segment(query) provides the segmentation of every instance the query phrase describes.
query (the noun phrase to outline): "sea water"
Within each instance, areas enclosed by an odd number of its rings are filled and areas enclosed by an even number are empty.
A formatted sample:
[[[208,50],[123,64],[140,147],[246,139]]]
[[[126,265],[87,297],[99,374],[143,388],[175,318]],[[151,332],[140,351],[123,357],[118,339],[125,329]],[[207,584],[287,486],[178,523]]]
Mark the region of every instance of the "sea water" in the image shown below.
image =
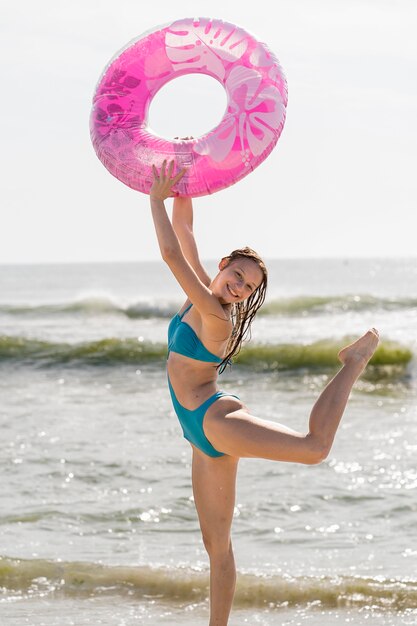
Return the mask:
[[[208,562],[201,539],[191,488],[191,452],[171,407],[165,372],[167,323],[185,298],[165,267],[160,263],[0,266],[0,623],[7,625],[123,625],[147,623],[202,626],[208,623]],[[230,624],[298,625],[369,624],[387,625],[414,624],[417,619],[417,544],[415,540],[417,472],[417,259],[379,260],[271,260],[269,295],[253,326],[252,339],[234,365],[223,374],[221,388],[239,395],[255,414],[305,431],[313,402],[338,367],[335,355],[344,342],[376,325],[383,340],[371,366],[355,387],[331,453],[325,462],[316,467],[243,458],[239,467],[233,538],[238,574],[236,598]]]

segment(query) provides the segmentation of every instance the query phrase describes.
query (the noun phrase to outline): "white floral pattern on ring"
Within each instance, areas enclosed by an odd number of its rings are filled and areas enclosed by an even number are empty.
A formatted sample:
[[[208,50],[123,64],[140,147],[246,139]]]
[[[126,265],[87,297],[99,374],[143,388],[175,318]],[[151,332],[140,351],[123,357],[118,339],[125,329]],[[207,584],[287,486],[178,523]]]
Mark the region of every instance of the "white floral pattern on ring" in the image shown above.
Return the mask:
[[[204,17],[196,22],[192,19],[181,20],[172,24],[166,34],[165,39],[166,53],[173,66],[174,71],[189,71],[206,69],[220,80],[224,80],[227,64],[241,58],[245,53],[249,44],[250,35],[236,26],[231,32],[226,24],[220,20],[211,20]]]
[[[226,88],[230,96],[229,111],[224,120],[210,136],[200,141],[195,147],[196,152],[203,155],[208,154],[216,162],[220,162],[227,158],[238,136],[240,140],[242,159],[244,163],[248,162],[248,148],[255,157],[261,154],[269,144],[275,140],[277,132],[284,120],[285,106],[280,93],[273,85],[262,86],[262,76],[255,70],[242,66],[238,66],[233,68],[225,83]]]

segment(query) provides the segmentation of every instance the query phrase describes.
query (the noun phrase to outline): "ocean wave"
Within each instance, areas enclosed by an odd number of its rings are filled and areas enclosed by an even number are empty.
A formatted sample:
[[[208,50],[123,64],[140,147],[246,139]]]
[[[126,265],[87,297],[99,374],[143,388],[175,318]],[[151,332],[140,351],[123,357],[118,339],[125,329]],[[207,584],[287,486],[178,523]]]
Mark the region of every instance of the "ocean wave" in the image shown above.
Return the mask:
[[[108,566],[85,562],[60,562],[37,559],[29,560],[0,557],[0,585],[5,593],[30,593],[31,597],[41,595],[80,597],[99,595],[125,595],[188,603],[203,601],[207,598],[209,581],[207,572],[182,567],[170,568],[139,566]],[[417,581],[408,579],[386,579],[381,576],[375,577],[347,576],[293,577],[289,576],[239,574],[234,605],[239,608],[253,606],[274,608],[312,604],[319,608],[375,606],[381,610],[394,611],[417,608]]]
[[[168,318],[172,317],[178,310],[181,305],[175,302],[168,302],[155,304],[149,301],[140,301],[125,305],[118,303],[109,297],[92,296],[68,302],[56,303],[48,303],[35,305],[27,304],[0,304],[0,314],[6,314],[12,316],[23,316],[39,318],[43,317],[84,315],[87,316],[114,315],[122,315],[131,319]]]
[[[297,297],[277,299],[266,303],[259,312],[260,315],[293,316],[303,316],[326,313],[331,314],[371,310],[388,311],[417,308],[417,298],[383,298],[365,294],[348,294],[337,296],[305,296],[301,295]]]
[[[112,365],[138,363],[151,363],[165,359],[167,350],[166,345],[143,341],[142,338],[105,338],[100,340],[73,344],[69,343],[50,342],[30,338],[15,336],[0,336],[0,362],[13,360],[29,363],[36,363],[48,365],[74,363],[97,365]]]
[[[132,319],[165,318],[172,317],[178,310],[181,305],[180,301],[155,302],[144,300],[139,300],[126,305],[105,296],[90,296],[72,301],[59,303],[48,303],[35,305],[27,304],[0,304],[0,314],[5,314],[13,316],[46,317],[67,315],[71,316],[78,315],[82,316],[119,315]],[[274,299],[269,301],[259,310],[259,315],[268,316],[305,316],[319,314],[330,314],[370,310],[391,311],[417,308],[417,298],[382,298],[366,294],[360,295],[347,295],[336,296],[312,296],[302,295],[295,297]]]
[[[339,363],[337,355],[342,347],[354,340],[351,336],[340,340],[325,339],[309,344],[280,344],[276,345],[262,344],[246,346],[236,358],[237,362],[257,368],[266,369],[280,369],[321,368],[334,367]],[[413,354],[410,349],[394,341],[385,340],[380,343],[370,362],[373,366],[405,366],[411,361]]]
[[[18,336],[0,336],[0,362],[11,361],[49,365],[60,364],[78,364],[105,365],[162,363],[166,360],[167,344],[147,342],[141,338],[106,338],[99,340],[74,344],[43,341],[38,339]],[[309,344],[253,344],[246,346],[236,358],[237,363],[260,369],[273,370],[277,369],[288,370],[307,368],[329,368],[338,365],[337,352],[351,340],[346,337],[342,340],[326,339]],[[411,349],[395,341],[382,341],[371,361],[374,366],[384,366],[405,367],[413,357]]]

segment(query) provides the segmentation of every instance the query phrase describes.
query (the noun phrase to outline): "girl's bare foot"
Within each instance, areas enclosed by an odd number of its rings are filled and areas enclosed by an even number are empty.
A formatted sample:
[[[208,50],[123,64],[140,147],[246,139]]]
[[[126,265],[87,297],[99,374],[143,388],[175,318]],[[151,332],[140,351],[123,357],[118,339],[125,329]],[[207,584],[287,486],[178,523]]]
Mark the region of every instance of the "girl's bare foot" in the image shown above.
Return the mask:
[[[360,338],[340,351],[338,355],[339,360],[344,364],[354,361],[361,364],[364,368],[376,350],[379,340],[379,332],[374,328],[372,328]]]

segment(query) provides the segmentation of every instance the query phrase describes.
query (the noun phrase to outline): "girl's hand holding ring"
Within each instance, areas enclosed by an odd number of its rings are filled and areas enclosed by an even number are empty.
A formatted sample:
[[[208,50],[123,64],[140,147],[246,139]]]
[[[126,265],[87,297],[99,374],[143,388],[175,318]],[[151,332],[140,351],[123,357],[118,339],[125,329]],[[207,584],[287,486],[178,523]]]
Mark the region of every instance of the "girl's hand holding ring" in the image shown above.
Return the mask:
[[[165,159],[162,164],[159,175],[155,165],[152,165],[152,169],[154,177],[154,181],[150,191],[150,197],[156,199],[164,201],[166,198],[175,196],[178,194],[172,191],[173,186],[183,177],[186,172],[185,168],[183,169],[172,178],[175,163],[173,159],[166,170],[167,160]]]

